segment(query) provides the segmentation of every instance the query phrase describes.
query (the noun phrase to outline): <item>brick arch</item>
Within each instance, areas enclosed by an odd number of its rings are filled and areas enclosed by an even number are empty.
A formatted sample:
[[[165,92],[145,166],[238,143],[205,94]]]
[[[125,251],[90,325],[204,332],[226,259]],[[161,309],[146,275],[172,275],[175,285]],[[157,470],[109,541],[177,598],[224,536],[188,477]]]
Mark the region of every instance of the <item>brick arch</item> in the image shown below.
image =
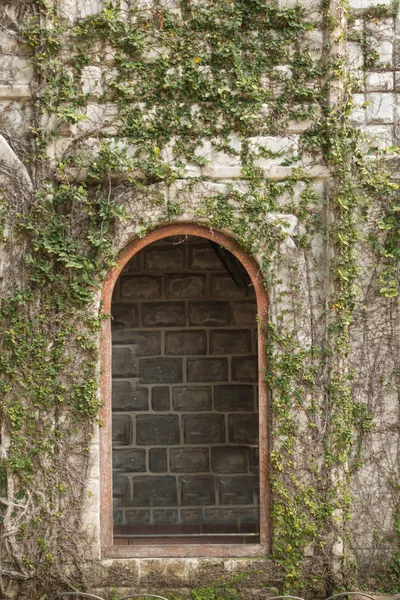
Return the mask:
[[[194,236],[211,240],[226,248],[239,260],[250,276],[255,291],[259,324],[258,333],[259,433],[260,462],[260,544],[220,544],[167,545],[141,546],[113,546],[112,452],[111,436],[112,418],[112,404],[111,383],[112,377],[111,360],[112,354],[111,323],[110,318],[104,321],[101,339],[101,395],[103,402],[101,417],[103,425],[100,429],[100,535],[102,556],[126,558],[131,557],[158,557],[223,556],[229,557],[266,555],[270,548],[270,531],[269,518],[270,492],[267,473],[268,469],[268,427],[267,392],[264,376],[266,364],[266,357],[263,328],[267,318],[268,304],[268,297],[263,284],[259,267],[255,261],[243,251],[237,243],[225,233],[197,224],[171,224],[157,228],[144,237],[132,240],[121,253],[117,261],[117,265],[110,270],[103,285],[102,294],[103,309],[106,314],[110,312],[114,287],[124,267],[133,256],[150,244],[171,236],[183,235]]]

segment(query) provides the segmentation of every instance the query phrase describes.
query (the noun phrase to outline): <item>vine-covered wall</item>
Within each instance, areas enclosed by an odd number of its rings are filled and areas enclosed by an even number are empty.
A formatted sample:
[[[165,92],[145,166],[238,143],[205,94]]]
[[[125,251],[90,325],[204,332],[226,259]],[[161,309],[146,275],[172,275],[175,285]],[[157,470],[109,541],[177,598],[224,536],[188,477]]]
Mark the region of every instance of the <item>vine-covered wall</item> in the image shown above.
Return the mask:
[[[399,255],[398,136],[398,13],[396,4],[270,1],[266,0],[134,0],[126,1],[21,0],[2,3],[0,107],[1,339],[0,370],[1,409],[0,504],[2,523],[1,594],[6,598],[30,598],[61,589],[91,589],[138,584],[157,591],[194,585],[206,567],[208,577],[222,573],[231,582],[218,593],[229,596],[236,584],[319,595],[343,585],[399,592],[399,345],[398,264]],[[232,580],[231,561],[187,562],[101,561],[99,489],[100,331],[106,318],[100,300],[105,275],[129,241],[164,223],[194,222],[227,233],[258,262],[270,300],[269,322],[265,332],[268,363],[265,375],[269,389],[271,513],[272,542],[270,555],[254,563],[235,561],[235,568],[245,572]]]

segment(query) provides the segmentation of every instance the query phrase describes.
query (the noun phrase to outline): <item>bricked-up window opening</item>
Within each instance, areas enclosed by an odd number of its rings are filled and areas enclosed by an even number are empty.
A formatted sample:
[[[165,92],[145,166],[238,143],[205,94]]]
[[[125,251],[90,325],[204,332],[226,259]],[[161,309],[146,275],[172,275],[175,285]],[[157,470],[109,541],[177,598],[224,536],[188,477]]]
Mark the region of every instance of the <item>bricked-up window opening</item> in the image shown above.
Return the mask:
[[[258,411],[257,394],[258,379],[256,301],[251,281],[241,263],[228,251],[201,237],[175,236],[152,243],[141,250],[127,263],[115,286],[112,307],[112,375],[114,544],[167,543],[254,543],[259,541]]]

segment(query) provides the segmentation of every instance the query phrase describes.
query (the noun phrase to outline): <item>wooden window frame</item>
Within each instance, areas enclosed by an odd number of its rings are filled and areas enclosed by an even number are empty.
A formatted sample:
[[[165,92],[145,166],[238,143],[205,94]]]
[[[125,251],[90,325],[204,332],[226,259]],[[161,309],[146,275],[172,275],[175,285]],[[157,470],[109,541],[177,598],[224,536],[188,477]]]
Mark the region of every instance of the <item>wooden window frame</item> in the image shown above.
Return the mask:
[[[109,318],[104,321],[101,336],[101,396],[103,403],[101,418],[103,425],[100,429],[100,531],[102,558],[136,558],[189,557],[242,557],[263,556],[270,552],[270,489],[268,477],[268,403],[267,388],[265,380],[266,354],[263,330],[267,320],[268,304],[268,297],[263,284],[259,267],[255,261],[241,250],[239,246],[229,235],[202,225],[183,223],[162,226],[152,231],[144,238],[137,238],[130,242],[121,253],[114,268],[108,274],[102,288],[103,311],[108,315],[111,310],[112,294],[119,275],[126,264],[134,255],[149,244],[170,236],[196,236],[211,240],[228,249],[242,264],[247,271],[254,286],[257,303],[258,325],[258,372],[259,394],[259,440],[260,520],[260,538],[258,543],[238,544],[197,544],[194,537],[193,543],[163,545],[159,542],[152,545],[149,538],[149,545],[113,545],[112,450],[112,355],[111,322]]]

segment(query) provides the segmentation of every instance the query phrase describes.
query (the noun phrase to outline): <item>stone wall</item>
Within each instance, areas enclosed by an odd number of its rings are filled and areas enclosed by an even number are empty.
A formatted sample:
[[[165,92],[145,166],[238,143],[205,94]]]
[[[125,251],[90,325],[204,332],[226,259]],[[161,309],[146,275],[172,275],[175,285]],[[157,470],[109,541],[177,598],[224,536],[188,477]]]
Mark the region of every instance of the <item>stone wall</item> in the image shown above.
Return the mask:
[[[113,314],[113,451],[115,526],[137,526],[128,531],[139,533],[174,531],[184,532],[217,531],[255,531],[259,520],[258,499],[257,333],[255,297],[249,280],[246,287],[238,287],[209,243],[202,238],[180,238],[176,237],[152,244],[134,256],[120,276],[114,293]],[[236,269],[241,265],[229,255]],[[116,527],[117,534],[127,528]]]

